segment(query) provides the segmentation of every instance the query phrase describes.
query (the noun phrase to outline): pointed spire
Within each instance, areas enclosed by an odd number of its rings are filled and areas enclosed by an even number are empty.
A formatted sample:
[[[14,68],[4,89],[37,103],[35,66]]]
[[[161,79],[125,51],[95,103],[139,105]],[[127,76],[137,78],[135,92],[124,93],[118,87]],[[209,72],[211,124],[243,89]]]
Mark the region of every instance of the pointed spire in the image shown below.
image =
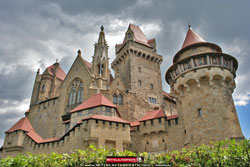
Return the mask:
[[[104,28],[103,24],[100,29],[101,29],[101,31],[99,35],[98,44],[101,44],[101,46],[107,45],[105,38]]]
[[[190,24],[187,26],[189,27],[186,37],[182,46],[182,49],[188,46],[196,43],[199,43],[208,42],[206,41],[201,37],[191,28]]]
[[[77,52],[78,56],[81,56],[81,51],[80,48]]]

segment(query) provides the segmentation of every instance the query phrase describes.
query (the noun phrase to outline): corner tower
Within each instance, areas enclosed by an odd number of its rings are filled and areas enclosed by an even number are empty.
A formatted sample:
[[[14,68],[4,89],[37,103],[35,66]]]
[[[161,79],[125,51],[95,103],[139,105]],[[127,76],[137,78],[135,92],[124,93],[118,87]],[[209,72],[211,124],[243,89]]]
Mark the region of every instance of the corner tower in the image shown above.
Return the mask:
[[[190,26],[181,50],[177,52],[173,59],[173,64],[166,72],[165,78],[167,82],[171,87],[171,93],[175,96],[177,103],[177,108],[180,119],[184,121],[186,137],[184,145],[194,145],[207,144],[212,141],[222,140],[226,138],[233,139],[231,138],[240,139],[244,138],[241,130],[232,95],[235,85],[236,70],[238,66],[237,60],[233,56],[223,53],[220,47],[215,44],[207,42],[196,33],[194,31]]]

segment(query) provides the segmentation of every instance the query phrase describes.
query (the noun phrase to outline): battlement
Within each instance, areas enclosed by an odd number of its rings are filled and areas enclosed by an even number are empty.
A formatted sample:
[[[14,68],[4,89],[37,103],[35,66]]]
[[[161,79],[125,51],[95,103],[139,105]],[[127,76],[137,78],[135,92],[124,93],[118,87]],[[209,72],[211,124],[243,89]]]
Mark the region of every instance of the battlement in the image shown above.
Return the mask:
[[[214,67],[218,67],[222,70],[226,69],[230,71],[233,75],[235,78],[235,73],[237,69],[238,65],[237,60],[233,57],[227,54],[223,53],[203,53],[201,54],[196,55],[189,57],[188,57],[177,62],[170,67],[166,73],[165,78],[168,83],[172,86],[175,84],[177,79],[185,76],[185,74],[191,71],[195,72],[199,69],[204,68],[210,69]]]

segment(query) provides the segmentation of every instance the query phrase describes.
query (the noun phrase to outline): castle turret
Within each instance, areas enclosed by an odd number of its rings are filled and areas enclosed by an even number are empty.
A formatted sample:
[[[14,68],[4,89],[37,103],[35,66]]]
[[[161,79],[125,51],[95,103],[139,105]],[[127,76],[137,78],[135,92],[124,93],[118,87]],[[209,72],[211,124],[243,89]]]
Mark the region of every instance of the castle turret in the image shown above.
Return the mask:
[[[189,144],[193,145],[206,144],[212,141],[222,140],[226,138],[233,139],[231,138],[240,139],[244,138],[242,134],[235,107],[232,95],[235,85],[236,70],[238,66],[237,60],[233,56],[223,53],[219,46],[215,44],[207,42],[196,33],[194,31],[190,26],[181,50],[173,57],[173,64],[167,71],[165,77],[166,81],[171,87],[171,92],[175,97],[177,101],[177,108],[180,119],[184,121],[186,137],[185,145]]]
[[[110,79],[110,72],[109,68],[108,47],[107,43],[105,39],[104,27],[102,25],[101,28],[101,33],[100,31],[98,42],[93,46],[95,46],[94,55],[92,61],[92,65],[91,69],[93,81],[94,80],[96,81],[96,85],[99,90],[107,90],[109,89]],[[93,88],[93,85],[92,86]]]

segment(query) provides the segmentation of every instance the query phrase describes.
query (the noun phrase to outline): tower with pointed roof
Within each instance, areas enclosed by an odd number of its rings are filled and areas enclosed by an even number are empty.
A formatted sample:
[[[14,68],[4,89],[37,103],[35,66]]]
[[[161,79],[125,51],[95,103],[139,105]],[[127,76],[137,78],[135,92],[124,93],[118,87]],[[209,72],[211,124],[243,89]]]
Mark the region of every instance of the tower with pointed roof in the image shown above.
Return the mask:
[[[222,140],[226,138],[233,139],[240,139],[244,138],[242,134],[235,107],[232,97],[232,93],[235,87],[235,82],[236,72],[238,65],[237,60],[232,56],[222,52],[222,49],[217,45],[206,41],[201,37],[190,27],[189,28],[187,34],[181,49],[176,54],[173,59],[173,64],[167,71],[165,77],[166,81],[171,87],[171,93],[176,97],[177,108],[180,121],[184,122],[185,140],[184,145],[194,145],[207,144],[212,141]]]
[[[134,107],[129,107],[123,115],[129,120],[134,120],[138,119],[146,113],[150,109],[156,108],[160,108],[162,103],[162,89],[161,78],[160,65],[163,59],[161,55],[157,54],[156,48],[156,44],[155,39],[148,40],[144,33],[141,31],[140,27],[132,24],[130,24],[125,34],[124,41],[120,44],[116,44],[116,57],[111,66],[115,73],[116,77],[118,74],[125,86],[126,94],[135,94],[134,98],[130,96],[128,104],[133,104]]]

